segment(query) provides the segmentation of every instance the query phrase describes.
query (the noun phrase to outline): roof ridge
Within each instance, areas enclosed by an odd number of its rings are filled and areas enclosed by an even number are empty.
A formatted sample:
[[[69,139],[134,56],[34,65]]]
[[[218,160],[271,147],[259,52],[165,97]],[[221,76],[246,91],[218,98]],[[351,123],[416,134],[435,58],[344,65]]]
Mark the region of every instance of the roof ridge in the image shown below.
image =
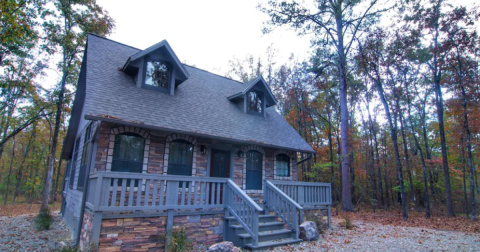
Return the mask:
[[[113,42],[124,46],[129,47],[133,49],[140,50],[138,51],[143,51],[143,50],[126,44],[113,40],[97,34],[89,32],[88,34],[99,38]]]
[[[189,67],[194,68],[198,70],[206,72],[210,74],[212,74],[225,79],[236,82],[243,85],[244,83],[245,85],[245,83],[235,80],[231,78],[226,77],[219,74],[208,71],[204,69],[199,68],[195,66],[190,65],[183,63],[182,64]]]

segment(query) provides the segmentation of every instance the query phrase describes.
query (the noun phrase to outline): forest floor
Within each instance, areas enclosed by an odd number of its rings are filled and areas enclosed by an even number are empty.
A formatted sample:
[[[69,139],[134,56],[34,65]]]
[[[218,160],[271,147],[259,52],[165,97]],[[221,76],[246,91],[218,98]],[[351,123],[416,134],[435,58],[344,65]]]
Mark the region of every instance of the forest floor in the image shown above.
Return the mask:
[[[459,217],[449,218],[445,216],[436,216],[426,220],[423,213],[413,211],[409,213],[409,220],[405,222],[402,218],[401,212],[396,210],[389,211],[381,211],[374,214],[372,212],[340,213],[340,216],[336,216],[332,218],[332,228],[325,230],[325,233],[320,235],[320,239],[312,242],[303,242],[296,245],[280,247],[273,249],[273,251],[479,251],[480,245],[480,221],[473,222],[463,217]],[[354,226],[350,229],[345,229],[345,218],[349,218]]]

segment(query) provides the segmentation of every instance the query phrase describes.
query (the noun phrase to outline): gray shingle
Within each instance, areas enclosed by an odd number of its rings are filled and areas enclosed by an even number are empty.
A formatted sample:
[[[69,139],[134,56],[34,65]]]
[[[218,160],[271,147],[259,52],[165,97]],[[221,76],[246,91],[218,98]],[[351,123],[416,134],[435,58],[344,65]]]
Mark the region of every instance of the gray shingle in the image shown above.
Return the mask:
[[[231,95],[243,91],[246,86],[242,83],[219,76],[190,66],[184,65],[191,77],[178,86],[174,96],[136,87],[133,77],[118,70],[126,61],[131,56],[141,50],[96,36],[90,35],[88,42],[86,96],[84,108],[86,116],[94,116],[107,115],[126,120],[138,121],[148,126],[198,134],[215,137],[232,139],[255,144],[271,145],[281,148],[293,149],[304,152],[313,152],[312,148],[298,134],[276,111],[274,107],[267,108],[267,114],[266,118],[243,113],[236,105],[226,98]]]

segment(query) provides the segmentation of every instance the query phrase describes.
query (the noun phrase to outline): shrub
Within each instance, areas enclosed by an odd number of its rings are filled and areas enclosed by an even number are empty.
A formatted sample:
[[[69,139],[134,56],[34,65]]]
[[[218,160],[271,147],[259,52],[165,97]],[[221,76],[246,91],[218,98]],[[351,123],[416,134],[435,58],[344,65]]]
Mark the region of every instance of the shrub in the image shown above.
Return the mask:
[[[67,246],[63,246],[60,250],[59,248],[58,252],[79,252],[79,250],[75,247],[69,245],[65,245]]]
[[[354,226],[350,218],[345,216],[343,217],[344,221],[343,223],[345,228],[348,229],[353,229]]]
[[[34,220],[35,226],[36,229],[40,231],[42,230],[46,230],[50,229],[50,227],[54,220],[53,216],[52,216],[48,210],[46,211],[42,211],[36,216]]]
[[[172,232],[168,240],[168,244],[167,249],[168,252],[180,252],[187,251],[189,250],[191,246],[191,242],[188,238],[184,230],[182,230],[178,232]]]

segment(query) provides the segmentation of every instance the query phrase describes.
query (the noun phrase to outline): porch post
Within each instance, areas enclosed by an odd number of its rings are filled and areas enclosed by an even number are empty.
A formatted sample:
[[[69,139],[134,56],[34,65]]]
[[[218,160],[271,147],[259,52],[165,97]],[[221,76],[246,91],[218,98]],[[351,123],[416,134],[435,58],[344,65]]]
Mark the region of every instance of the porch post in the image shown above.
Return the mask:
[[[177,181],[167,181],[166,196],[166,206],[170,206],[173,208],[167,210],[166,234],[167,235],[166,244],[167,242],[166,246],[168,246],[168,241],[169,241],[173,231],[173,223],[174,211],[173,206],[177,204],[178,198],[178,194],[179,182]]]
[[[101,230],[101,226],[103,214],[104,213],[96,211],[98,212],[94,212],[94,215],[92,225],[92,233],[91,242],[93,242],[97,247],[98,248],[99,243],[99,239]]]

